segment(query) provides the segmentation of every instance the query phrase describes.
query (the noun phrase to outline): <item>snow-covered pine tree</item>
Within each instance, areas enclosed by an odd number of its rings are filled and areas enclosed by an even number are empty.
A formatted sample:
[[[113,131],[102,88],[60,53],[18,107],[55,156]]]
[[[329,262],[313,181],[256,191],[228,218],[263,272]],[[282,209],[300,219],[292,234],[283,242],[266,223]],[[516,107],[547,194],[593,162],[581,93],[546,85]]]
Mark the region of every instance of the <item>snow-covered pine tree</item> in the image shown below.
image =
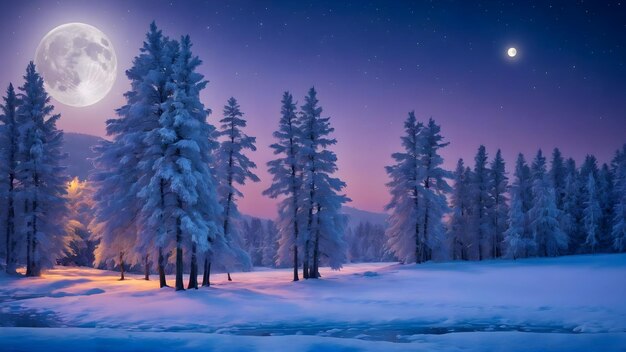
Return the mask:
[[[367,230],[367,235],[364,241],[364,250],[362,258],[363,261],[372,262],[377,262],[389,260],[394,260],[386,254],[386,246],[385,227],[381,224],[372,224]]]
[[[399,260],[405,263],[414,262],[419,263],[421,258],[418,254],[420,243],[424,243],[423,234],[420,230],[422,226],[417,220],[424,218],[420,214],[421,206],[421,190],[424,171],[419,160],[422,140],[421,135],[424,127],[422,123],[416,121],[415,115],[412,110],[404,124],[405,135],[401,137],[403,151],[392,154],[395,164],[386,167],[386,171],[391,181],[387,183],[391,196],[391,201],[387,204],[385,209],[391,212],[388,220],[389,226],[386,232],[388,248]]]
[[[501,155],[499,148],[490,168],[490,179],[491,177],[489,192],[491,200],[491,206],[489,209],[489,215],[492,221],[490,238],[491,244],[491,254],[494,259],[502,256],[502,252],[501,245],[504,238],[504,233],[507,229],[508,205],[508,199],[507,195],[508,187],[508,178],[505,171],[505,162]]]
[[[361,222],[354,228],[348,228],[346,236],[346,240],[349,250],[348,254],[350,262],[378,262],[385,259],[385,245],[386,239],[384,226],[377,224],[373,224],[368,221]]]
[[[3,97],[4,103],[0,106],[2,113],[0,117],[0,177],[2,177],[4,182],[0,182],[4,188],[1,199],[3,203],[2,222],[3,225],[0,231],[4,231],[5,237],[6,267],[5,265],[6,273],[15,274],[18,260],[18,242],[22,242],[17,238],[19,234],[16,230],[19,224],[16,223],[16,207],[18,206],[15,202],[16,175],[19,156],[19,120],[17,117],[17,109],[19,104],[19,100],[14,89],[12,84],[9,84],[5,97]]]
[[[511,199],[508,216],[508,228],[504,235],[505,257],[514,259],[527,257],[531,246],[530,239],[524,236],[526,229],[526,215],[523,209],[523,203],[521,195],[518,188],[512,188],[511,193]]]
[[[558,209],[561,210],[563,209],[563,199],[565,195],[565,187],[566,169],[562,155],[558,148],[554,148],[552,155],[550,172],[550,178],[553,186],[555,190],[555,195]]]
[[[596,157],[593,155],[586,155],[585,159],[583,163],[580,168],[580,177],[582,181],[581,189],[586,189],[586,183],[588,179],[589,174],[593,174],[594,180],[598,180],[598,173],[599,171]]]
[[[275,267],[278,244],[277,237],[278,231],[276,227],[275,222],[271,220],[267,220],[265,223],[265,228],[264,235],[262,243],[263,243],[261,255],[262,255],[261,261],[261,265],[268,267]]]
[[[524,155],[520,153],[517,157],[513,183],[510,189],[511,197],[511,202],[509,212],[508,230],[505,233],[506,256],[513,259],[528,257],[534,252],[535,244],[530,224],[529,213],[532,204],[532,200],[530,170],[525,160]]]
[[[189,36],[183,36],[180,41],[180,50],[172,69],[172,80],[168,85],[173,94],[163,105],[163,112],[159,119],[159,133],[162,156],[156,159],[153,166],[154,173],[149,182],[140,192],[140,196],[145,199],[144,212],[153,209],[162,209],[162,213],[159,217],[169,228],[159,234],[166,236],[174,235],[176,246],[176,290],[184,290],[183,277],[183,248],[187,243],[191,248],[191,268],[188,288],[197,288],[198,265],[197,260],[198,253],[204,253],[224,242],[220,221],[222,209],[216,196],[216,187],[210,167],[212,147],[211,138],[214,128],[206,122],[208,113],[198,97],[208,82],[196,70],[201,63],[200,59],[191,52],[191,42]],[[170,242],[172,238],[157,238],[156,243],[160,245]]]
[[[536,245],[535,254],[539,256],[556,256],[563,252],[567,247],[568,241],[566,234],[562,232],[559,221],[560,216],[560,212],[556,206],[556,199],[552,185],[549,176],[546,171],[546,160],[540,149],[532,164],[532,173],[533,185],[532,189],[533,197],[533,205],[529,212],[529,217],[534,240]]]
[[[134,58],[133,66],[125,72],[131,84],[131,89],[125,93],[126,104],[116,111],[118,118],[107,120],[107,134],[112,141],[104,141],[95,149],[99,154],[95,161],[96,171],[92,177],[97,190],[95,195],[96,207],[96,224],[95,239],[100,242],[96,250],[96,263],[118,265],[123,270],[123,262],[129,264],[146,263],[153,251],[158,252],[158,268],[161,288],[166,286],[165,276],[166,254],[173,246],[173,241],[157,244],[155,240],[167,237],[163,215],[164,202],[150,210],[144,209],[145,201],[137,195],[150,181],[154,173],[152,166],[157,158],[162,157],[163,152],[160,144],[154,143],[159,126],[159,119],[163,111],[162,107],[172,93],[165,86],[171,78],[171,72],[173,61],[178,51],[178,43],[165,37],[152,21],[139,55]],[[159,190],[159,196],[163,201],[163,194]]]
[[[601,215],[602,215],[596,191],[596,182],[593,177],[593,173],[589,173],[586,185],[586,194],[587,198],[584,202],[585,206],[583,210],[583,220],[586,236],[585,244],[591,253],[595,253],[600,243],[600,233],[599,233],[601,221]]]
[[[424,214],[424,236],[427,246],[422,252],[422,262],[433,258],[446,259],[445,238],[445,227],[443,223],[443,217],[449,210],[447,202],[446,195],[451,189],[446,180],[452,177],[451,173],[440,166],[443,164],[443,159],[440,155],[440,149],[449,145],[449,142],[443,142],[443,138],[440,133],[440,127],[431,117],[424,129],[424,143],[421,144],[422,148],[420,161],[424,168],[423,182]]]
[[[279,265],[284,265],[290,262],[293,264],[293,281],[299,281],[298,268],[300,261],[298,249],[302,227],[299,218],[301,211],[299,207],[299,199],[301,186],[300,169],[298,162],[301,139],[300,122],[296,114],[296,106],[290,93],[285,91],[282,98],[281,116],[278,130],[272,134],[278,141],[270,146],[277,158],[267,163],[268,171],[273,176],[271,186],[262,193],[273,198],[282,197],[278,207],[278,218],[276,224],[278,231],[278,244],[277,261]]]
[[[317,93],[312,87],[305,98],[305,103],[301,108],[300,125],[302,136],[302,142],[299,157],[302,168],[302,203],[301,208],[306,217],[306,232],[303,266],[305,278],[311,278],[315,279],[319,277],[320,258],[324,258],[325,262],[333,269],[340,269],[345,260],[346,245],[343,236],[347,219],[340,211],[342,205],[351,200],[340,192],[347,186],[341,179],[332,176],[338,170],[336,165],[337,159],[336,155],[329,147],[336,144],[336,140],[329,135],[335,130],[330,125],[330,117],[321,117],[322,109],[318,104]]]
[[[223,210],[222,219],[223,232],[227,242],[229,250],[219,254],[219,258],[213,258],[229,271],[238,266],[245,270],[250,270],[251,266],[250,257],[242,247],[243,243],[240,225],[240,216],[237,205],[237,199],[244,195],[237,189],[237,185],[244,185],[247,180],[258,182],[260,178],[251,170],[256,168],[256,164],[245,155],[245,150],[256,151],[256,138],[246,135],[243,131],[247,124],[236,98],[231,97],[224,107],[223,117],[220,121],[221,125],[218,134],[222,138],[216,157],[216,173],[218,181],[218,194]],[[228,276],[230,282],[230,272]]]
[[[252,266],[261,266],[262,264],[263,241],[265,236],[263,222],[260,218],[253,218],[248,221],[242,220],[241,222],[242,226],[241,231],[245,246],[244,245],[246,251],[250,257]]]
[[[475,166],[472,174],[473,178],[471,182],[472,201],[473,207],[472,214],[471,227],[473,235],[472,241],[477,252],[476,253],[478,260],[482,260],[488,257],[487,251],[490,247],[491,243],[487,237],[493,232],[492,225],[492,221],[489,215],[490,210],[493,204],[489,191],[491,187],[490,171],[487,164],[488,159],[485,147],[482,144],[478,149],[475,159]]]
[[[42,77],[37,72],[32,60],[27,67],[24,84],[20,88],[20,104],[17,110],[17,118],[20,122],[19,139],[19,163],[17,169],[16,178],[20,185],[16,198],[23,206],[23,222],[21,226],[26,242],[26,276],[40,276],[41,270],[56,264],[56,260],[69,250],[69,243],[63,227],[67,210],[65,194],[66,176],[60,164],[64,156],[61,152],[63,140],[63,132],[57,129],[56,124],[61,115],[52,113],[54,108],[50,103],[50,98],[44,88]]]
[[[626,145],[625,143],[621,150],[617,151],[612,161],[612,163],[614,202],[612,228],[611,235],[613,239],[613,248],[617,251],[622,252],[626,251]]]
[[[581,233],[579,224],[581,216],[581,209],[579,197],[580,192],[578,171],[577,171],[574,160],[570,158],[566,162],[566,174],[564,188],[564,193],[561,217],[560,221],[563,232],[567,234],[570,240],[569,242],[568,253],[573,254],[577,252],[581,244],[584,243],[584,238],[581,238]]]
[[[453,260],[469,260],[468,250],[471,245],[467,233],[469,227],[470,215],[470,181],[467,176],[471,176],[464,165],[463,159],[459,159],[453,177],[454,181],[453,190],[451,196],[451,212],[448,229],[449,244],[451,251],[451,256]]]
[[[601,217],[599,228],[599,236],[600,246],[599,250],[605,252],[613,250],[611,233],[615,198],[613,188],[614,187],[613,174],[608,165],[605,162],[600,169],[598,175],[598,179],[596,183],[597,187],[596,189],[597,199],[600,207]]]
[[[90,225],[93,221],[93,215],[94,207],[93,196],[94,190],[90,183],[86,181],[81,181],[76,177],[68,183],[67,189],[68,211],[67,222],[65,226],[68,238],[73,238],[70,244],[71,253],[58,262],[62,265],[87,266],[92,266],[94,262],[94,252],[96,243],[92,240],[93,236]]]

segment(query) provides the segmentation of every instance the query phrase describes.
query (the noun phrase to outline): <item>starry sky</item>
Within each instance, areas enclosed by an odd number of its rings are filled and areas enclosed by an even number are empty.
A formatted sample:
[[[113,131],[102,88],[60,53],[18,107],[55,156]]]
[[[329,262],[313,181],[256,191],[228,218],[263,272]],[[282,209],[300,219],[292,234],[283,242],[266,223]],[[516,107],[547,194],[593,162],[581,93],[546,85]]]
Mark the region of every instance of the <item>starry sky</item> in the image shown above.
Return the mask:
[[[271,217],[275,214],[274,202],[260,195],[271,181],[264,164],[271,158],[272,131],[277,127],[282,91],[289,90],[301,103],[308,88],[315,85],[321,104],[336,130],[339,176],[348,183],[347,194],[353,199],[352,206],[371,211],[381,211],[388,198],[384,166],[391,163],[390,154],[398,149],[403,120],[412,108],[420,119],[434,118],[442,127],[442,133],[451,144],[442,153],[450,170],[460,156],[471,163],[478,145],[485,144],[491,157],[501,147],[510,171],[515,155],[521,151],[531,158],[539,147],[548,152],[558,145],[565,156],[572,156],[579,162],[590,152],[606,163],[626,139],[626,2],[622,1],[205,1],[2,1],[0,2],[0,83],[3,91],[10,81],[21,84],[21,77],[41,38],[54,27],[69,22],[82,22],[97,27],[109,37],[118,55],[118,78],[110,94],[97,104],[83,108],[71,108],[55,101],[56,110],[63,115],[59,125],[63,130],[104,136],[105,120],[114,116],[114,109],[123,104],[122,94],[130,87],[123,73],[138,52],[150,22],[154,19],[169,37],[190,34],[195,52],[204,62],[200,70],[210,82],[202,97],[206,106],[214,110],[211,120],[215,124],[228,97],[236,96],[249,122],[248,134],[256,136],[259,150],[250,157],[258,164],[261,183],[246,186],[240,210],[256,216]],[[516,47],[519,55],[513,60],[505,55],[508,47]]]

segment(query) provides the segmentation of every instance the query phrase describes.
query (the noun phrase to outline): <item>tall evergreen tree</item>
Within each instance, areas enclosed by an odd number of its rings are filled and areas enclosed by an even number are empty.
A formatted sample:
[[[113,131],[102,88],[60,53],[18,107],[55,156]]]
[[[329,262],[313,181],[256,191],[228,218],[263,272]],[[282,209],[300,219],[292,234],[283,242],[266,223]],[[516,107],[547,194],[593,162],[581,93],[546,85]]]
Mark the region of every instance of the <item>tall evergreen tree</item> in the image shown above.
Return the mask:
[[[391,212],[388,220],[389,226],[386,232],[388,240],[388,247],[400,261],[418,263],[422,260],[419,247],[425,242],[421,230],[421,225],[418,220],[423,219],[421,215],[421,182],[425,173],[419,160],[422,140],[421,135],[424,125],[416,121],[415,115],[412,110],[404,124],[405,135],[401,137],[403,151],[392,154],[395,164],[385,168],[391,180],[387,185],[391,194],[391,200],[385,208]]]
[[[69,250],[69,244],[63,227],[67,209],[65,195],[66,193],[65,184],[67,180],[60,163],[64,156],[61,151],[63,140],[63,132],[57,129],[56,124],[61,115],[52,113],[54,108],[50,103],[50,98],[44,88],[43,79],[37,72],[34,64],[31,61],[26,70],[25,83],[20,88],[20,104],[17,110],[17,117],[20,127],[19,163],[17,169],[16,178],[20,185],[16,198],[24,205],[22,230],[26,239],[26,276],[40,276],[41,270],[55,264],[57,259]]]
[[[566,169],[562,155],[559,149],[555,148],[553,151],[552,156],[550,172],[550,178],[555,191],[556,202],[557,204],[557,208],[561,210],[563,209],[563,199],[565,196],[565,187]]]
[[[535,244],[530,224],[529,212],[531,208],[532,202],[530,171],[524,157],[520,152],[517,157],[513,183],[510,190],[511,196],[511,202],[509,212],[508,228],[505,235],[506,256],[514,259],[528,257],[534,252]]]
[[[578,172],[573,159],[569,159],[566,163],[566,172],[563,203],[560,223],[563,231],[567,234],[570,239],[568,252],[572,254],[577,252],[580,245],[584,242],[584,238],[581,239],[580,222],[581,215],[580,196],[580,190]]]
[[[523,203],[518,189],[513,189],[511,193],[511,200],[508,217],[508,227],[504,235],[505,257],[514,259],[527,257],[529,252],[532,247],[532,243],[529,238],[525,237],[526,215],[523,211]]]
[[[2,111],[0,118],[0,174],[6,183],[2,201],[6,214],[0,214],[6,217],[2,219],[4,225],[1,229],[5,232],[6,272],[12,274],[16,272],[18,257],[17,247],[18,243],[18,236],[16,220],[16,208],[15,197],[16,177],[19,155],[19,120],[17,117],[17,112],[19,101],[12,84],[9,84],[6,95],[3,99],[4,103],[0,107]]]
[[[207,83],[202,75],[196,72],[197,68],[201,63],[200,59],[192,54],[190,36],[183,36],[180,41],[180,52],[176,59],[172,69],[172,80],[167,86],[173,93],[163,106],[163,112],[159,118],[158,145],[162,152],[162,156],[156,159],[152,168],[154,172],[149,182],[138,194],[145,199],[144,211],[157,208],[164,211],[157,216],[168,228],[159,235],[167,238],[157,238],[156,243],[160,244],[175,241],[176,249],[176,290],[184,290],[183,277],[183,249],[186,245],[191,247],[191,268],[188,288],[198,288],[197,276],[198,272],[197,256],[199,252],[206,252],[224,241],[219,222],[222,209],[216,196],[216,188],[210,168],[212,147],[211,138],[214,128],[206,122],[208,112],[200,101],[200,93],[205,87]]]
[[[444,214],[448,211],[448,207],[446,199],[446,194],[450,192],[451,188],[448,184],[446,179],[451,178],[452,174],[441,167],[443,163],[443,158],[439,155],[440,149],[449,145],[449,142],[443,142],[443,138],[440,133],[440,126],[436,124],[431,117],[424,130],[420,161],[424,169],[422,195],[424,199],[424,218],[423,222],[424,230],[424,236],[426,247],[421,250],[422,262],[433,258],[433,254],[442,256],[444,249],[444,244],[445,228],[442,221]],[[432,253],[437,250],[440,253]]]
[[[479,148],[475,157],[475,166],[472,174],[473,178],[471,183],[472,189],[473,208],[472,215],[472,229],[478,260],[484,260],[487,256],[486,248],[489,248],[491,243],[487,237],[493,231],[492,222],[489,216],[489,212],[493,202],[490,196],[489,191],[491,187],[490,172],[487,163],[488,159],[485,147],[482,144]]]
[[[439,150],[447,145],[440,134],[440,128],[431,118],[426,126],[416,122],[414,112],[410,112],[405,124],[406,135],[402,137],[402,144],[405,150],[401,153],[395,153],[391,156],[396,160],[396,164],[388,167],[387,172],[392,180],[386,185],[391,189],[392,201],[387,206],[387,210],[392,210],[387,231],[389,249],[402,261],[421,263],[432,258],[433,250],[443,251],[443,244],[444,228],[442,222],[443,213],[448,210],[445,195],[451,190],[446,180],[452,175],[441,167],[443,160],[439,154]]]
[[[96,148],[99,155],[95,160],[96,172],[93,177],[97,190],[95,195],[98,229],[96,239],[100,242],[96,251],[96,262],[118,264],[122,270],[125,263],[134,264],[142,262],[146,265],[153,248],[157,247],[158,255],[157,261],[161,287],[166,286],[165,276],[166,254],[174,245],[174,241],[163,243],[156,243],[167,237],[164,216],[165,201],[164,190],[159,190],[160,203],[148,210],[143,198],[138,196],[139,192],[149,184],[155,172],[152,167],[157,159],[163,157],[164,150],[158,141],[159,120],[164,111],[163,106],[173,93],[167,86],[171,79],[173,62],[178,52],[178,43],[164,36],[152,21],[139,55],[134,58],[133,66],[125,72],[131,84],[131,89],[125,93],[126,104],[116,111],[118,118],[107,120],[107,134],[112,141],[104,141]]]
[[[252,266],[262,266],[262,253],[264,244],[263,242],[265,235],[265,228],[261,219],[257,218],[253,218],[247,221],[243,218],[241,222],[242,226],[242,237],[243,237],[246,251],[250,257]]]
[[[270,146],[277,158],[267,163],[269,173],[273,175],[272,185],[262,193],[273,198],[283,197],[279,204],[277,225],[278,229],[279,244],[277,261],[281,264],[286,264],[291,261],[293,265],[293,281],[299,281],[298,268],[300,261],[298,249],[302,227],[299,218],[301,211],[299,204],[301,182],[299,160],[299,150],[302,138],[299,126],[300,122],[296,114],[296,106],[293,101],[292,95],[288,92],[284,92],[282,100],[281,115],[278,130],[272,133],[277,142]]]
[[[68,219],[66,226],[67,237],[73,239],[70,244],[71,252],[72,253],[58,261],[61,265],[84,266],[92,266],[94,261],[94,252],[96,243],[92,239],[92,229],[90,225],[93,221],[93,215],[94,207],[93,196],[94,190],[90,183],[86,181],[80,181],[76,176],[67,185]]]
[[[329,147],[336,144],[336,140],[329,135],[335,130],[330,125],[330,117],[321,117],[322,109],[318,104],[317,93],[312,87],[305,98],[305,103],[301,108],[300,126],[302,135],[302,143],[299,155],[300,162],[303,166],[302,173],[303,190],[301,207],[306,217],[306,225],[303,267],[305,278],[319,278],[319,272],[320,258],[324,258],[329,266],[333,269],[339,269],[345,261],[345,253],[346,245],[342,235],[347,221],[346,217],[340,213],[341,205],[351,200],[341,193],[346,185],[341,179],[332,176],[338,170],[336,165],[337,159],[336,155]]]
[[[599,233],[601,221],[601,209],[598,201],[596,189],[596,182],[593,177],[592,172],[588,176],[588,180],[586,184],[586,194],[587,198],[585,201],[585,207],[583,211],[583,218],[586,235],[585,245],[588,247],[591,253],[595,253],[600,243]]]
[[[490,167],[490,179],[491,177],[489,192],[491,200],[491,206],[489,210],[489,215],[492,221],[490,238],[491,242],[491,254],[494,259],[502,256],[501,244],[504,238],[504,233],[507,229],[508,203],[508,199],[506,195],[508,188],[508,178],[505,171],[505,162],[501,155],[499,148]]]
[[[454,183],[451,198],[451,212],[448,231],[449,241],[453,260],[469,260],[468,251],[471,245],[471,240],[467,235],[467,231],[469,227],[470,221],[471,202],[470,195],[470,185],[471,175],[468,169],[464,165],[463,159],[459,159],[454,174]]]
[[[612,168],[614,187],[613,186],[614,198],[614,205],[612,227],[613,248],[617,251],[621,252],[626,251],[626,145],[625,143],[621,150],[617,151],[612,161]]]
[[[377,262],[385,260],[385,229],[383,225],[379,224],[373,224],[368,221],[360,222],[356,227],[348,229],[346,236],[346,241],[348,244],[348,255],[350,262]]]
[[[532,170],[533,185],[532,189],[533,197],[533,205],[529,212],[530,223],[536,246],[536,250],[535,254],[539,256],[556,256],[560,254],[567,248],[568,240],[567,236],[562,232],[559,221],[560,216],[560,212],[556,206],[556,199],[553,186],[546,171],[546,160],[540,149],[533,162],[531,170]]]
[[[271,220],[267,220],[265,224],[264,235],[262,242],[261,261],[261,265],[268,267],[275,267],[276,260],[278,249],[278,242],[277,238],[278,230],[276,227],[275,222]]]
[[[613,174],[606,163],[599,169],[596,192],[600,210],[599,238],[601,251],[612,251],[612,238],[611,234],[613,215],[615,204],[615,198],[613,188],[614,187]]]
[[[220,121],[221,125],[218,135],[223,139],[218,150],[216,160],[217,164],[216,171],[218,179],[218,192],[223,211],[222,219],[223,231],[229,250],[220,255],[219,261],[229,271],[238,264],[247,270],[251,268],[250,258],[243,249],[240,225],[240,216],[237,205],[237,199],[244,195],[237,189],[237,185],[244,185],[248,179],[258,183],[259,177],[251,171],[257,166],[243,153],[247,150],[256,151],[256,138],[246,135],[243,131],[247,124],[239,105],[236,99],[231,97],[224,108],[224,117]],[[230,282],[230,272],[228,278]]]
[[[581,187],[581,188],[585,188],[586,183],[588,179],[589,174],[593,174],[592,175],[596,181],[597,180],[599,171],[596,157],[593,155],[586,155],[585,159],[583,163],[580,168],[580,177],[583,181]]]

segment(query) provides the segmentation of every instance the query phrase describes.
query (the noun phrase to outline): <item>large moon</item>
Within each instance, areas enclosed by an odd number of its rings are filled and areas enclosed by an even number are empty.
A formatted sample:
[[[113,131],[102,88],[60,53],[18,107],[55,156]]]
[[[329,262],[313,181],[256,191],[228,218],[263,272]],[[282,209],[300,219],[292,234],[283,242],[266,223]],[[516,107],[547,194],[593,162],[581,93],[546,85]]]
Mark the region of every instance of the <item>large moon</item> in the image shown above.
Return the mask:
[[[85,107],[96,103],[105,97],[111,89],[115,81],[117,72],[117,58],[111,42],[105,34],[95,27],[81,23],[69,23],[57,27],[50,31],[41,41],[36,51],[35,58],[35,63],[44,80],[45,87],[49,94],[58,101],[66,105],[77,107]]]

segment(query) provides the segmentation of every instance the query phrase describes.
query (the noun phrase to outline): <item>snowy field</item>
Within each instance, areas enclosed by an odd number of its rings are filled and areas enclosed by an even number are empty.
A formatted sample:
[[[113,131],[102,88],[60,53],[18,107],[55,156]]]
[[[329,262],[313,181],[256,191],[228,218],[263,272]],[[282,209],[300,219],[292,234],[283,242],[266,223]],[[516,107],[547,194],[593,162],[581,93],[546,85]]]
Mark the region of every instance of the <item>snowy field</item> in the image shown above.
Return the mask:
[[[118,281],[118,273],[92,269],[59,267],[44,274],[42,278],[17,279],[0,275],[0,351],[92,351],[130,350],[147,351],[196,349],[210,351],[567,351],[626,351],[626,255],[596,255],[510,261],[464,262],[415,265],[400,265],[385,263],[348,265],[340,272],[322,271],[323,280],[290,282],[290,270],[258,270],[254,272],[233,274],[234,282],[227,282],[224,274],[213,275],[213,287],[183,292],[157,288],[158,281],[143,281],[140,276],[129,275],[130,280]]]

